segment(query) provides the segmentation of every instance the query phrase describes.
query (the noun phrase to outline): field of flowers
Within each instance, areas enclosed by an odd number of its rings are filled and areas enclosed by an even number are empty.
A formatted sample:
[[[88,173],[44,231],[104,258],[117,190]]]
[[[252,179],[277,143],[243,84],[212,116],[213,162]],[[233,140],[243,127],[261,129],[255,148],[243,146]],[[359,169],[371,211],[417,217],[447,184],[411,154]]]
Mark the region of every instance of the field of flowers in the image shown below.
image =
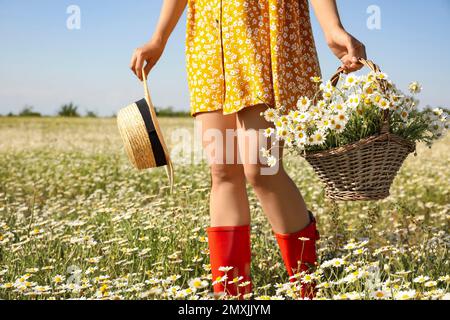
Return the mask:
[[[14,119],[0,118],[0,299],[211,299],[207,243],[209,173],[205,164],[176,166],[176,190],[170,196],[164,169],[142,172],[132,170],[127,160],[113,119]],[[322,237],[320,243],[320,265],[312,277],[318,284],[318,299],[450,299],[449,241],[450,177],[450,136],[435,143],[432,150],[419,145],[417,157],[410,156],[395,182],[391,197],[383,201],[370,203],[333,203],[325,199],[322,188],[311,168],[304,160],[290,157],[288,169],[317,218]],[[250,191],[253,220],[252,234],[254,299],[298,299],[298,284],[289,283],[274,237],[253,193]],[[170,143],[171,132],[176,128],[194,129],[192,119],[162,119],[162,125]]]

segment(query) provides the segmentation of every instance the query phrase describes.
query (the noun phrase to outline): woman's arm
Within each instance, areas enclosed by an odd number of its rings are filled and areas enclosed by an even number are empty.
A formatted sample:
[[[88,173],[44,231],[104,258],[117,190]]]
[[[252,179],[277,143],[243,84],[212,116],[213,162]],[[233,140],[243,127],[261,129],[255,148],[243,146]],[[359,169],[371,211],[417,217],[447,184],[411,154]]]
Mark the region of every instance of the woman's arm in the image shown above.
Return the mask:
[[[366,53],[365,46],[345,30],[341,22],[335,0],[311,0],[312,5],[321,26],[324,32],[326,40],[330,48],[337,57],[341,60],[343,69],[347,72],[355,71],[361,69],[362,65],[358,63],[358,58],[366,58]]]
[[[170,36],[178,22],[187,4],[187,0],[164,0],[159,19],[156,29],[150,41],[140,48],[136,49],[132,57],[130,67],[131,69],[141,81],[143,80],[142,71],[143,66],[145,65],[145,73],[148,74],[160,58],[163,52],[167,42]]]

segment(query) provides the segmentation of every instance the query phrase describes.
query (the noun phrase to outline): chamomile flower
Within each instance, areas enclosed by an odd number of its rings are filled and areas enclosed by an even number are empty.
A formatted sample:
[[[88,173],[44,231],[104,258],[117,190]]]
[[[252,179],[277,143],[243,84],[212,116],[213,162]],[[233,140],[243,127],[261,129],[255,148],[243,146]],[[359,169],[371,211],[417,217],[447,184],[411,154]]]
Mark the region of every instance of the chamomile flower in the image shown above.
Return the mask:
[[[306,125],[303,123],[296,123],[296,124],[292,126],[291,130],[294,134],[300,131],[305,131],[306,129]]]
[[[321,77],[317,76],[313,76],[315,77],[311,77],[310,80],[311,82],[316,83],[322,83],[322,81]]]
[[[368,95],[372,95],[375,91],[376,90],[376,86],[372,83],[366,83],[363,88],[363,90],[364,94]]]
[[[284,138],[284,140],[286,144],[286,145],[290,147],[294,145],[295,141],[295,139],[293,135],[294,134],[290,134]]]
[[[237,284],[239,283],[244,279],[243,276],[238,276],[240,277],[235,277],[233,280],[228,282],[230,284]]]
[[[353,251],[353,253],[354,255],[359,256],[357,255],[362,255],[367,252],[367,249],[363,248],[359,248]]]
[[[331,119],[327,118],[326,118],[322,119],[322,120],[318,122],[317,126],[319,130],[324,130],[328,129],[332,126]]]
[[[332,85],[331,81],[327,81],[324,85],[323,82],[320,86],[320,90],[324,92],[330,92],[330,93],[335,91],[335,87]]]
[[[220,271],[226,274],[227,273],[232,270],[233,270],[233,267],[229,266],[222,266],[219,268],[219,272]]]
[[[172,275],[168,277],[167,276],[166,281],[168,283],[173,283],[180,279],[181,277],[181,275]],[[101,277],[100,279],[101,281],[103,277]]]
[[[46,293],[50,291],[51,291],[51,287],[49,286],[36,286],[34,289],[36,294],[37,293]]]
[[[418,284],[424,283],[430,279],[428,276],[419,276],[414,279],[413,280],[414,283],[420,283]]]
[[[403,121],[407,121],[409,117],[409,113],[405,110],[401,110],[403,111],[399,111],[401,112],[399,113],[401,118]]]
[[[289,116],[285,115],[281,116],[280,116],[278,120],[282,123],[283,123],[283,126],[285,126],[289,124],[290,123],[290,119]]]
[[[5,289],[10,289],[14,287],[14,284],[12,283],[5,283],[1,285],[0,284],[0,288]]]
[[[188,284],[190,285],[188,286],[194,290],[199,290],[207,287],[208,285],[208,281],[200,279],[201,278],[193,278],[195,279],[191,279]]]
[[[289,112],[289,117],[290,117],[292,121],[296,121],[298,122],[297,118],[298,118],[301,113],[299,110],[293,110]]]
[[[337,121],[333,121],[331,128],[332,130],[338,132],[336,133],[341,133],[345,130],[345,126],[344,123]]]
[[[296,143],[301,145],[306,143],[307,135],[305,131],[298,131],[297,133],[296,131],[295,137]]]
[[[421,84],[415,81],[415,82],[410,83],[408,87],[409,91],[413,94],[417,94],[421,93],[422,89],[422,88]]]
[[[435,108],[434,110],[433,108],[433,114],[434,114],[439,117],[441,117],[444,113],[443,109],[439,108]]]
[[[334,258],[336,259],[329,260],[322,263],[320,267],[323,269],[333,267],[337,268],[345,265],[346,263],[344,259],[338,258]]]
[[[337,114],[335,118],[337,122],[342,123],[346,123],[348,121],[348,117],[345,113],[341,113],[341,112]]]
[[[322,145],[325,141],[326,137],[325,134],[320,131],[319,131],[314,134],[314,144],[317,145]]]
[[[357,248],[357,244],[354,242],[351,242],[347,243],[344,247],[345,250],[355,250]]]
[[[311,100],[307,97],[303,96],[305,97],[302,97],[298,100],[297,105],[298,110],[301,110],[299,111],[304,112],[308,110],[308,109],[311,105]]]
[[[439,136],[442,135],[442,134],[444,127],[442,122],[438,120],[434,120],[429,124],[429,128],[431,132],[435,135]]]
[[[246,282],[241,282],[238,286],[242,288],[245,287],[249,286],[251,283],[250,281],[244,281]]]
[[[312,283],[315,279],[313,274],[306,273],[302,276],[301,281],[301,282],[305,284]]]
[[[331,287],[333,285],[329,282],[321,282],[321,283],[317,285],[318,290],[319,289],[322,288],[327,289]]]
[[[310,118],[311,116],[309,112],[304,112],[300,114],[297,118],[299,122],[307,122]]]
[[[373,83],[376,79],[376,73],[372,71],[370,71],[367,75],[365,81],[365,82],[369,83]]]
[[[371,297],[377,300],[381,300],[390,298],[391,296],[390,292],[385,290],[376,290],[371,293]]]
[[[321,119],[324,115],[323,111],[322,110],[319,106],[315,106],[311,111],[311,117],[310,121],[312,121],[312,123],[315,123]]]
[[[268,128],[264,130],[264,135],[266,138],[270,138],[275,132],[275,129],[271,127]]]
[[[344,103],[338,103],[333,105],[329,108],[332,110],[339,113],[345,113],[347,110],[347,105]]]
[[[390,97],[391,105],[395,108],[393,109],[398,109],[400,107],[405,105],[404,101],[404,97],[399,95],[391,95]]]
[[[390,108],[390,104],[388,100],[384,98],[381,98],[378,103],[378,105],[381,109],[386,110]]]
[[[315,113],[319,113],[322,109],[323,110],[327,108],[327,103],[326,101],[320,100],[317,104],[313,109],[313,110]]]
[[[65,277],[61,275],[57,275],[53,278],[53,282],[56,284],[60,284],[64,282],[65,281]]]
[[[415,290],[409,290],[405,291],[399,291],[394,294],[395,299],[400,300],[411,300],[415,298],[417,293],[416,292]]]
[[[324,91],[322,96],[324,100],[324,101],[328,101],[332,99],[333,95],[334,94],[330,91]]]
[[[346,102],[349,107],[352,108],[356,108],[361,103],[361,99],[360,95],[356,94],[353,94],[349,96],[347,102]]]
[[[290,133],[288,129],[283,127],[279,128],[278,128],[276,132],[276,136],[278,140],[283,140],[287,137],[288,137]]]
[[[314,135],[311,135],[307,136],[306,140],[306,144],[309,145],[315,145],[315,139]]]
[[[276,129],[277,130],[281,128],[285,128],[287,125],[287,124],[278,119],[274,122]]]
[[[228,280],[228,276],[226,275],[222,276],[218,276],[214,281],[212,284],[212,285],[221,284],[219,283],[224,283]]]
[[[378,80],[387,80],[389,79],[388,75],[382,72],[377,72],[376,75],[375,75]]]
[[[359,78],[356,76],[352,74],[346,77],[345,84],[346,87],[351,88],[355,86],[359,83]]]
[[[278,115],[278,110],[277,110],[273,108],[268,108],[264,113],[264,117],[267,122],[272,122],[277,118],[279,114]]]
[[[435,287],[437,286],[437,282],[435,281],[428,281],[424,283],[424,287],[429,288]]]

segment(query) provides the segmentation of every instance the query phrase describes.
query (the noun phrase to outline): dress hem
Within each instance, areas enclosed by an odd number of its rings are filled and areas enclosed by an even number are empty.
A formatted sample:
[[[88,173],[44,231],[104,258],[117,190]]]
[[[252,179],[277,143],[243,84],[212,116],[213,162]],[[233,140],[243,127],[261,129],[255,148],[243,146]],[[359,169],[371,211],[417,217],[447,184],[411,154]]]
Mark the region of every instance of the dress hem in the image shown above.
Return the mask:
[[[267,105],[268,108],[273,106],[272,105],[274,104],[262,101],[258,99],[258,102],[254,103],[254,100],[251,100],[252,102],[244,104],[244,105],[238,108],[229,111],[225,111],[225,109],[224,108],[220,108],[208,110],[200,111],[194,111],[196,112],[191,111],[191,117],[195,117],[194,118],[200,114],[205,113],[216,112],[222,110],[222,114],[225,115],[229,115],[236,114],[245,109],[260,105]]]

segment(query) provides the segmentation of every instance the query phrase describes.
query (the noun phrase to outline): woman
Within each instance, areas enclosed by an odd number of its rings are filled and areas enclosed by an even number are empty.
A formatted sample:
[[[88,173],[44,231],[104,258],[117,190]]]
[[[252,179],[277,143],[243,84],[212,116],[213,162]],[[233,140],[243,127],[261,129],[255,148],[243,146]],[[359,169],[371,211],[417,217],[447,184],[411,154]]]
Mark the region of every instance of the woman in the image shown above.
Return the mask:
[[[260,115],[270,106],[291,108],[301,96],[313,97],[315,86],[310,82],[310,77],[321,75],[310,22],[308,0],[165,0],[156,30],[150,42],[135,51],[131,63],[131,70],[142,80],[142,67],[147,75],[162,56],[167,40],[188,5],[186,49],[188,77],[191,96],[191,113],[201,126],[204,147],[208,154],[212,184],[210,202],[211,228],[207,229],[215,294],[225,293],[235,296],[251,293],[250,266],[250,213],[246,187],[246,181],[251,184],[270,222],[279,244],[283,259],[289,275],[308,271],[316,262],[316,241],[319,237],[314,217],[309,212],[300,192],[281,165],[276,172],[267,173],[268,166],[256,156],[263,147],[272,142],[262,138],[261,131],[271,125]],[[335,0],[310,0],[313,6],[330,48],[341,61],[345,72],[356,71],[362,67],[358,62],[359,57],[366,58],[364,46],[344,29],[340,20]],[[302,295],[309,298],[314,297],[314,287],[303,284]],[[218,142],[217,137],[234,141],[224,141]],[[237,133],[230,138],[230,129]]]

